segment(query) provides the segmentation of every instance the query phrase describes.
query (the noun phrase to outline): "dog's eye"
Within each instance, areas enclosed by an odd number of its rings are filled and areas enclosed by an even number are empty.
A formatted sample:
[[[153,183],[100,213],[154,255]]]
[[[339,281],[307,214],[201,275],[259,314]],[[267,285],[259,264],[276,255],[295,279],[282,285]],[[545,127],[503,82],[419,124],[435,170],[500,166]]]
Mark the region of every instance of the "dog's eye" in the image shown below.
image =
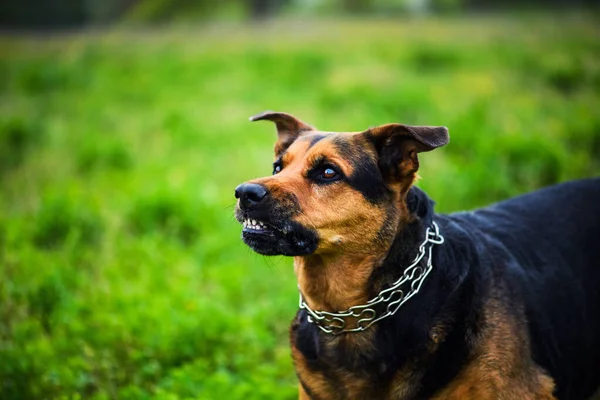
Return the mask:
[[[322,169],[320,174],[320,178],[324,180],[331,180],[335,179],[338,175],[336,171],[330,167],[326,167]]]
[[[324,165],[316,166],[308,172],[307,177],[317,183],[328,184],[339,180],[343,178],[343,175],[336,166],[329,164]]]
[[[278,165],[274,165],[273,174],[274,175],[280,172],[281,172],[282,168],[281,165],[277,164]]]

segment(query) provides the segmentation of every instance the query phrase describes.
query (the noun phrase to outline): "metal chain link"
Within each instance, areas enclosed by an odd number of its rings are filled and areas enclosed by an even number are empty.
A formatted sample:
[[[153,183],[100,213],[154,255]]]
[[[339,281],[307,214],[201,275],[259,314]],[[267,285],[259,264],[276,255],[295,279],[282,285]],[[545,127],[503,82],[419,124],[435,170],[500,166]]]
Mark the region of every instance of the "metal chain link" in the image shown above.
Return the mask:
[[[314,324],[325,333],[336,335],[343,333],[364,331],[377,322],[396,313],[401,306],[419,291],[423,282],[432,269],[432,253],[433,245],[443,243],[445,238],[440,234],[438,225],[434,221],[431,227],[426,228],[425,239],[419,247],[419,252],[411,265],[406,268],[402,276],[387,289],[383,290],[374,298],[370,300],[365,304],[351,307],[345,311],[335,312],[312,310],[304,300],[302,294],[299,289],[299,308],[308,311],[308,321]],[[346,328],[346,317],[358,318],[355,328]],[[387,304],[385,311],[379,317],[373,307],[381,303]],[[426,268],[418,265],[427,254]],[[410,287],[400,288],[410,281]]]

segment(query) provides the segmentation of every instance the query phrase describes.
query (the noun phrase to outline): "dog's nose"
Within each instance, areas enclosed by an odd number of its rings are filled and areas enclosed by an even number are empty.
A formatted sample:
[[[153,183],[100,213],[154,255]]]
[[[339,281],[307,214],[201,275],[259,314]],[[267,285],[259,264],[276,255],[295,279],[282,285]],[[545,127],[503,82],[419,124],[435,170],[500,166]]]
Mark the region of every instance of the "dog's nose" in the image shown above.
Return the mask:
[[[235,190],[235,197],[240,200],[240,206],[245,209],[255,205],[261,202],[266,196],[268,192],[264,186],[258,184],[252,183],[245,183],[238,186]]]

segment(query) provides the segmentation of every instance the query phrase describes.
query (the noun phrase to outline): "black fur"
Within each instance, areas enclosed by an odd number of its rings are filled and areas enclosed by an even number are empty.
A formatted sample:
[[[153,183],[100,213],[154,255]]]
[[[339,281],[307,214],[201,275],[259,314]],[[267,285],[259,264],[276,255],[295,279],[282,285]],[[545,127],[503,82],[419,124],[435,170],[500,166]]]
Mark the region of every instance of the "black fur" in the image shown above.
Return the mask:
[[[312,134],[306,137],[310,138],[309,149],[315,145],[317,143],[326,137],[328,136],[325,134]]]
[[[389,199],[393,195],[391,190],[385,184],[380,171],[376,162],[365,150],[351,144],[346,141],[337,139],[334,143],[338,151],[339,155],[349,161],[353,167],[353,172],[350,176],[346,178],[347,183],[354,189],[359,192],[372,204],[380,204]]]
[[[434,247],[432,272],[417,295],[402,306],[394,316],[380,321],[375,328],[376,351],[372,353],[357,352],[341,343],[337,346],[324,346],[334,338],[319,331],[317,327],[307,322],[305,312],[300,310],[292,327],[292,339],[296,347],[308,360],[310,368],[330,374],[333,369],[346,369],[370,378],[373,382],[372,389],[364,397],[375,399],[383,393],[395,371],[408,362],[415,363],[414,383],[418,387],[413,399],[426,399],[449,383],[467,361],[474,343],[483,326],[482,315],[483,305],[494,289],[503,305],[517,316],[524,308],[526,317],[519,322],[528,330],[533,360],[552,377],[556,385],[555,396],[559,399],[577,400],[589,398],[600,385],[600,369],[597,365],[600,359],[600,179],[590,179],[558,185],[474,211],[443,215],[433,214],[433,203],[420,189],[412,188],[407,198],[409,210],[420,218],[401,232],[394,242],[383,266],[375,270],[369,285],[370,294],[374,295],[398,278],[414,258],[426,228],[433,219],[439,224],[445,243]],[[432,355],[427,350],[430,329],[437,324],[448,326],[447,336]]]
[[[291,192],[279,196],[276,201],[269,193],[260,203],[244,207],[238,206],[235,213],[236,218],[241,224],[246,218],[255,219],[263,222],[270,228],[263,232],[244,229],[242,233],[242,241],[259,254],[266,255],[279,255],[294,256],[310,254],[316,250],[319,240],[317,232],[294,221],[291,219],[301,211],[296,198]]]

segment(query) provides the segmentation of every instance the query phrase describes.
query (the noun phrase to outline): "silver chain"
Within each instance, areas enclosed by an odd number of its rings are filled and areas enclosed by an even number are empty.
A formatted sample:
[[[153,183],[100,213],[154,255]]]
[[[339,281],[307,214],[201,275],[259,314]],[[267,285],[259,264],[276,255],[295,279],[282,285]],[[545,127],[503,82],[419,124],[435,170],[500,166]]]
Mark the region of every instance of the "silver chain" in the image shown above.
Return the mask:
[[[359,332],[367,329],[377,322],[396,313],[399,308],[419,291],[423,282],[432,269],[432,250],[434,244],[442,244],[445,240],[439,232],[439,227],[434,221],[431,227],[426,228],[425,238],[419,247],[419,252],[411,265],[406,268],[402,276],[388,288],[382,291],[374,298],[370,300],[365,304],[351,307],[345,311],[335,312],[312,310],[304,300],[301,292],[299,290],[299,309],[305,309],[308,313],[307,320],[314,324],[325,333],[336,335],[348,332]],[[345,317],[353,317],[358,319],[356,328],[346,328]],[[381,303],[387,304],[385,311],[379,317],[373,307]],[[426,268],[418,265],[427,254]],[[400,288],[409,282],[411,286],[404,289]]]

